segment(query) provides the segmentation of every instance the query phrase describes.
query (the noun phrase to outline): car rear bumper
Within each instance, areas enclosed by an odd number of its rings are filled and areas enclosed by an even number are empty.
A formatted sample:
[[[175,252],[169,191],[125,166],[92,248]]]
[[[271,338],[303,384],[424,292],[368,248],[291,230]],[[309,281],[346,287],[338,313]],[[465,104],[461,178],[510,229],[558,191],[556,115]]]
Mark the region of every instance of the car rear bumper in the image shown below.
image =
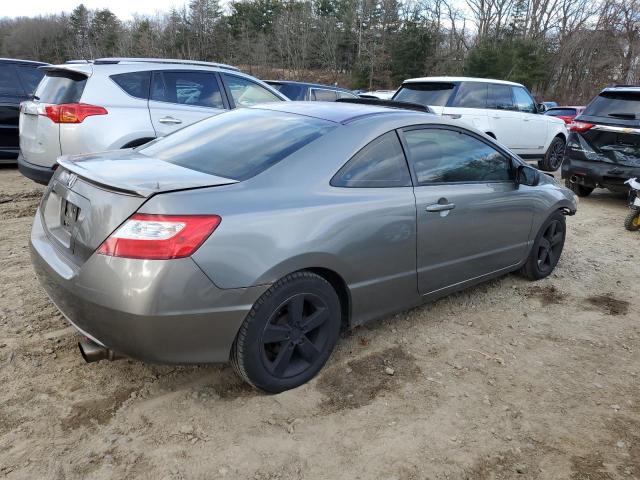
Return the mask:
[[[40,166],[27,162],[20,153],[17,160],[19,170],[22,175],[40,184],[47,185],[54,172],[54,168]]]
[[[625,166],[611,163],[586,160],[577,160],[566,156],[562,165],[561,176],[563,178],[591,188],[601,187],[618,192],[626,192],[629,188],[623,183],[630,178],[640,177],[640,168]]]
[[[116,258],[95,254],[81,266],[76,266],[50,243],[44,230],[38,213],[35,218],[30,242],[32,262],[38,278],[51,300],[74,327],[97,343],[130,357],[151,363],[200,363],[223,362],[228,361],[231,346],[239,328],[253,304],[269,286],[263,286],[239,289],[218,289],[191,258],[164,261]]]

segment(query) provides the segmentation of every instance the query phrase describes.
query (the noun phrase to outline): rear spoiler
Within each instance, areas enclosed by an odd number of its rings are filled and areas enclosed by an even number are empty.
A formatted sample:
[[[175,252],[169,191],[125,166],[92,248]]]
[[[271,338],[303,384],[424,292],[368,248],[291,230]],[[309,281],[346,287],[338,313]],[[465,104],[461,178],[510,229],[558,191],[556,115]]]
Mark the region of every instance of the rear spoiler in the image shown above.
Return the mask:
[[[58,72],[62,74],[68,74],[82,77],[87,78],[93,73],[93,68],[91,64],[87,63],[71,63],[73,64],[57,65],[49,65],[40,67],[38,69],[48,73],[51,72]]]
[[[429,107],[421,104],[392,100],[382,100],[384,99],[366,97],[366,98],[361,97],[359,98],[344,98],[336,100],[336,102],[345,103],[357,104],[372,105],[400,109],[410,110],[434,114],[435,112]]]

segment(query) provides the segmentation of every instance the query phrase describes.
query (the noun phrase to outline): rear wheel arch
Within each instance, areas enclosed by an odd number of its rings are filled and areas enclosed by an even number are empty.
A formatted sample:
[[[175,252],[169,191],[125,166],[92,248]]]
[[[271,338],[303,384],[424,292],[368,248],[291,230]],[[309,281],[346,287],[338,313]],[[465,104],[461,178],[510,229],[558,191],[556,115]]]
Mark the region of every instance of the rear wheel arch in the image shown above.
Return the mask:
[[[339,298],[341,306],[341,321],[343,330],[350,328],[351,308],[351,298],[349,289],[345,281],[340,274],[330,269],[321,267],[310,267],[301,271],[308,271],[314,273],[329,282],[336,292]]]

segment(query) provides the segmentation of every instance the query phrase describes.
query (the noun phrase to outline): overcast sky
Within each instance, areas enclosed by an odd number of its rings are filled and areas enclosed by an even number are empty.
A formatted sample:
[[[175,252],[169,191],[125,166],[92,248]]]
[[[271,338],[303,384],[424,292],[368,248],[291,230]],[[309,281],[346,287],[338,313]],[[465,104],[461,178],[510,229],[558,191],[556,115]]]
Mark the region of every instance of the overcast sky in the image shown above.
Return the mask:
[[[169,10],[173,6],[181,7],[189,0],[0,0],[0,17],[37,16],[36,15],[65,12],[71,12],[78,4],[83,3],[88,9],[108,8],[122,20],[127,20],[132,18],[133,14],[137,13],[142,14],[153,14],[159,11],[164,12]]]

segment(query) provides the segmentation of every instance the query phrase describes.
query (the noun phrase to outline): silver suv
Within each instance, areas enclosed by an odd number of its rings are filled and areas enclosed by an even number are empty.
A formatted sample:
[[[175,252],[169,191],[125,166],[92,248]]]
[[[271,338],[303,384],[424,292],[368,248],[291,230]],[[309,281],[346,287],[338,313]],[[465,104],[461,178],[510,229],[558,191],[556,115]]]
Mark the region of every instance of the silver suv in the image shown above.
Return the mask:
[[[255,105],[261,103],[288,100],[283,94],[255,78],[240,72],[234,67],[217,63],[161,59],[105,58],[87,62],[72,62],[61,65],[44,67],[46,74],[37,89],[32,100],[22,103],[19,122],[20,144],[19,168],[22,174],[36,182],[46,184],[53,174],[58,156],[78,154],[139,146],[155,138],[164,136],[180,128],[230,109]]]

